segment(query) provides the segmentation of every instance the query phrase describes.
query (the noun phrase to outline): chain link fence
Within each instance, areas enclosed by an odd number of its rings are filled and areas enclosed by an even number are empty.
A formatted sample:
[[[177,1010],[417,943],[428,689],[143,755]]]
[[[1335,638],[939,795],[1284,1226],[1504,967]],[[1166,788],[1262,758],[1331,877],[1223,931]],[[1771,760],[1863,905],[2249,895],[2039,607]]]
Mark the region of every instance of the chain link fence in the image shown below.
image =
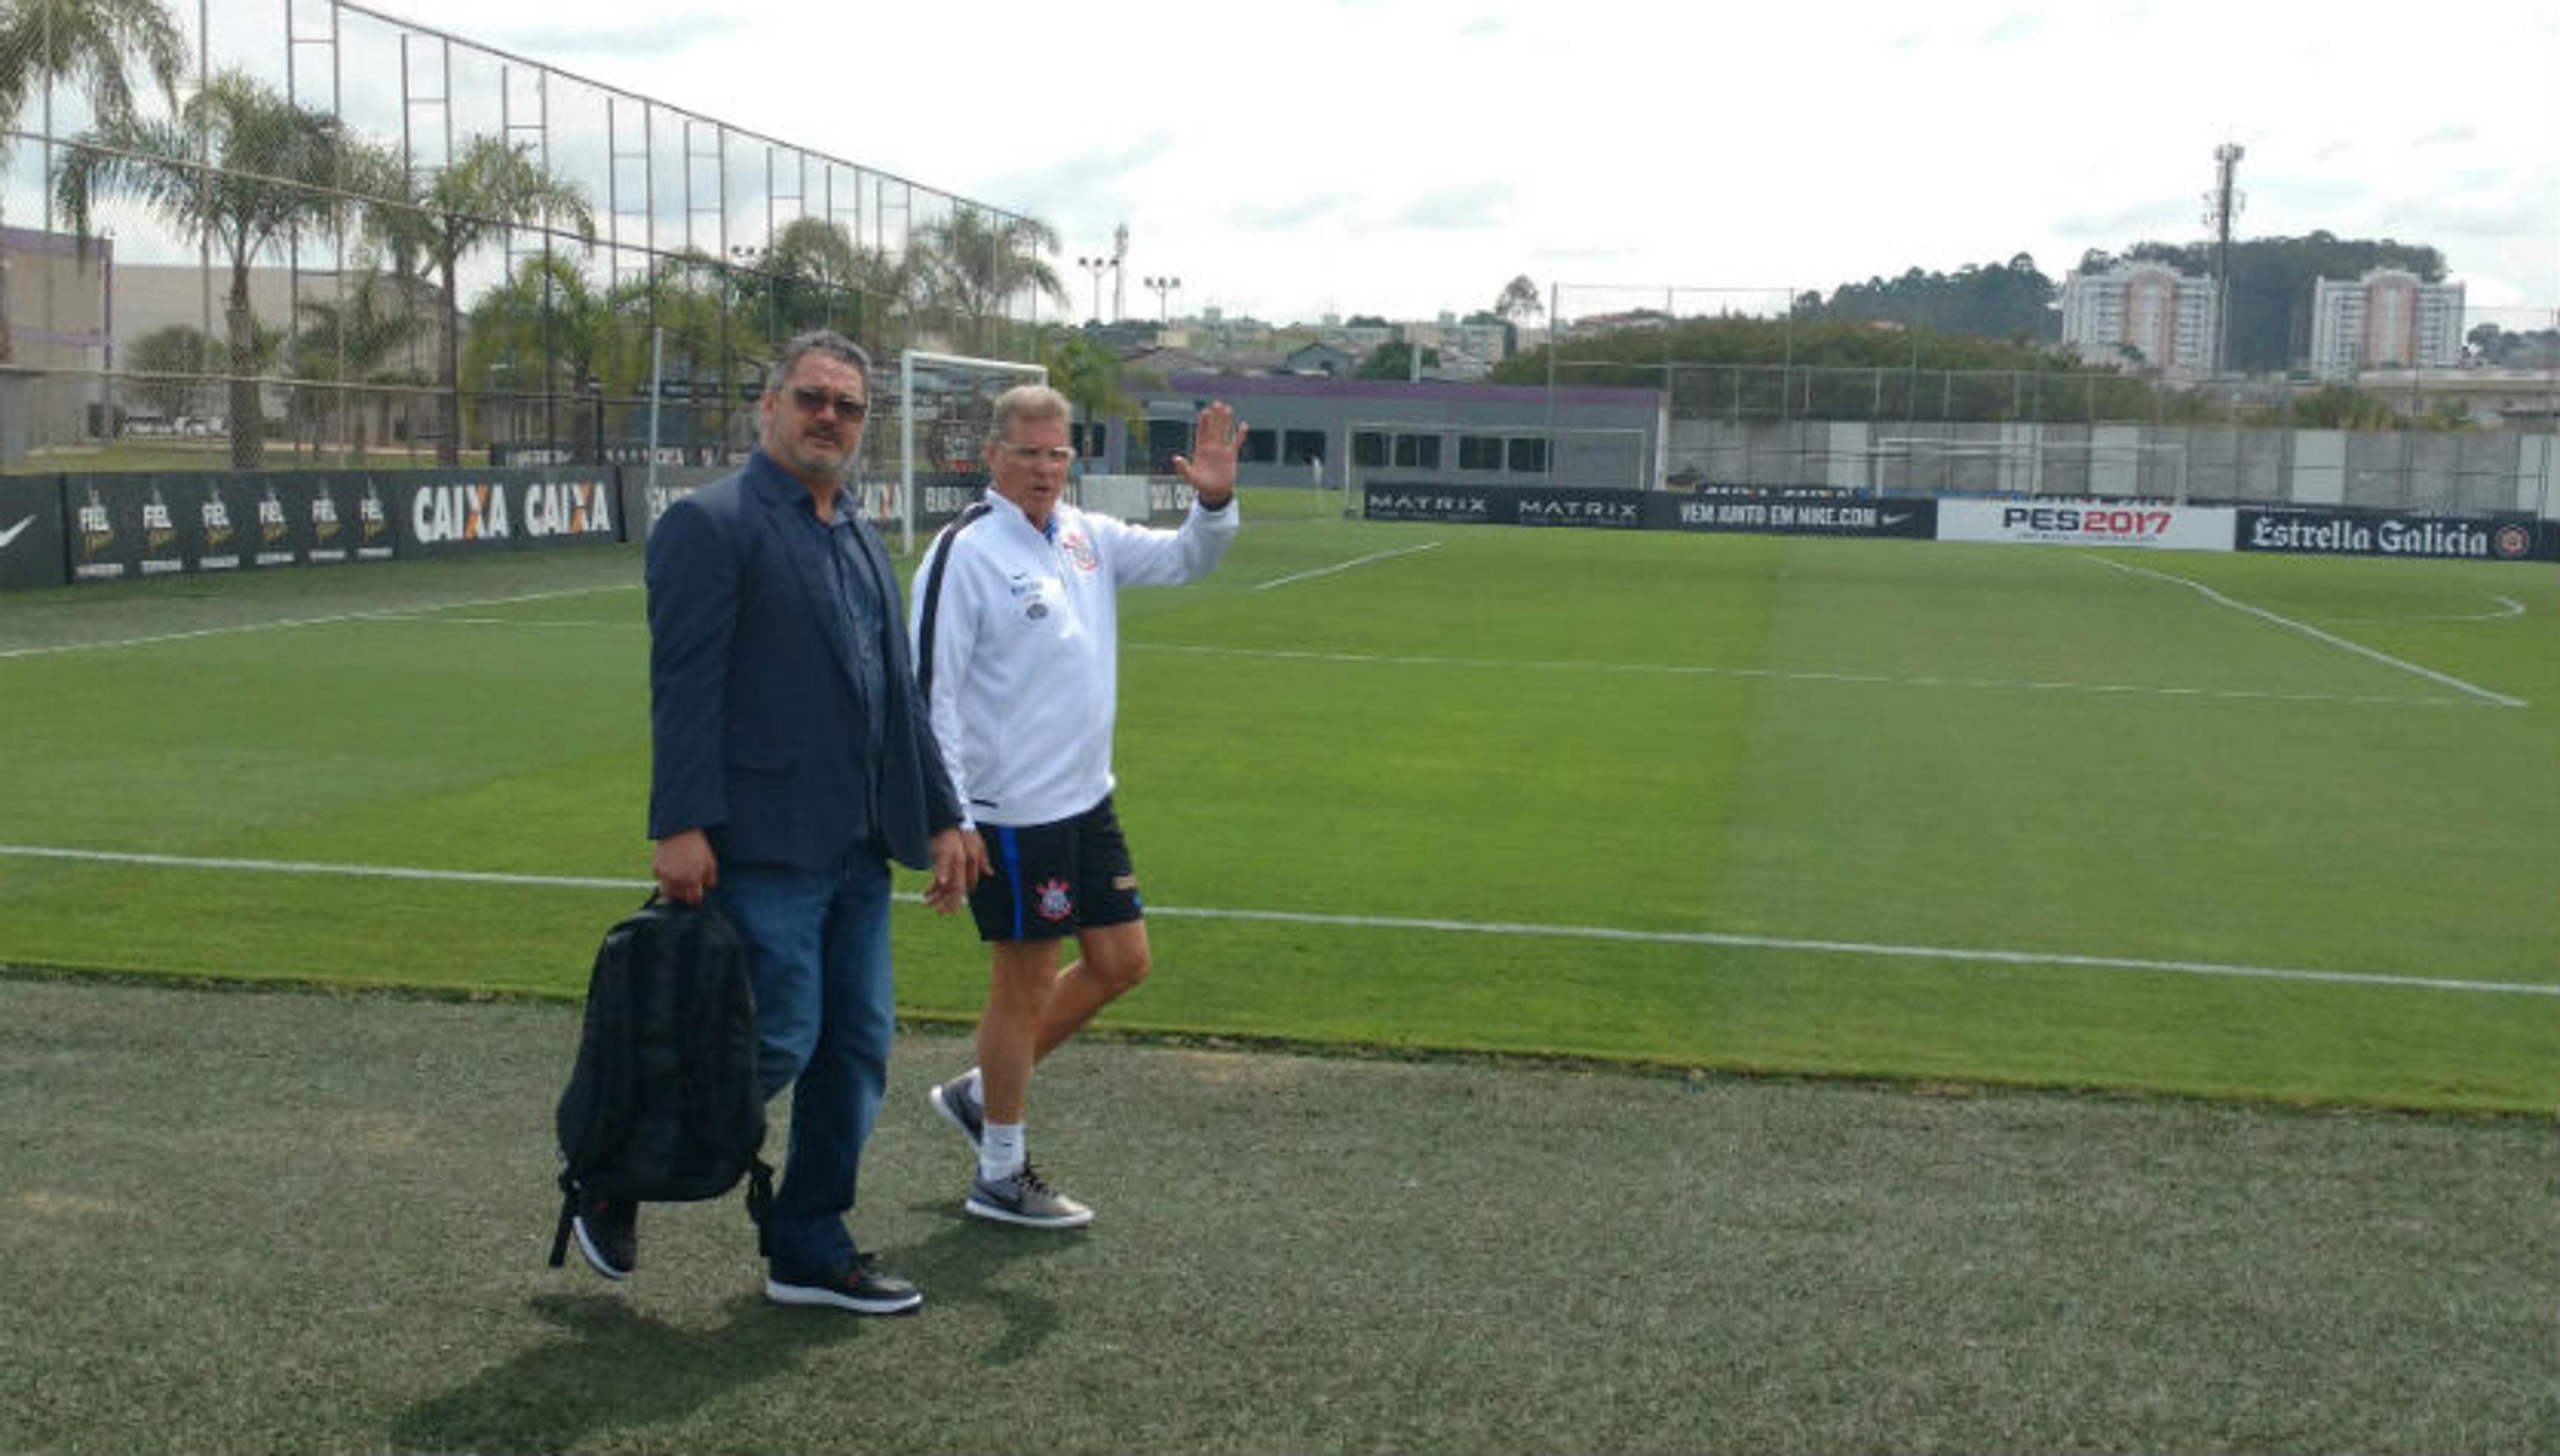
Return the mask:
[[[1814,322],[1791,290],[1559,285],[1551,294],[1551,386],[1636,386],[1662,390],[1669,408],[1659,478],[1671,490],[1747,486],[1925,494],[2090,495],[2203,502],[2335,505],[2465,515],[2514,512],[2560,516],[2560,318],[2550,309],[2470,309],[2469,342],[2459,368],[2378,368],[2344,380],[2293,377],[2206,381],[2071,362],[2056,346],[2029,351],[1880,322]],[[1948,359],[2005,352],[2003,367],[1965,367]]]
[[[810,326],[847,332],[886,365],[905,346],[1003,358],[1027,357],[1043,305],[1064,296],[1040,255],[1055,240],[1044,224],[378,13],[331,0],[184,0],[163,9],[133,0],[0,0],[0,464],[86,470],[640,460],[710,465],[753,443],[758,386],[781,341]],[[893,463],[894,431],[876,427],[866,449]]]

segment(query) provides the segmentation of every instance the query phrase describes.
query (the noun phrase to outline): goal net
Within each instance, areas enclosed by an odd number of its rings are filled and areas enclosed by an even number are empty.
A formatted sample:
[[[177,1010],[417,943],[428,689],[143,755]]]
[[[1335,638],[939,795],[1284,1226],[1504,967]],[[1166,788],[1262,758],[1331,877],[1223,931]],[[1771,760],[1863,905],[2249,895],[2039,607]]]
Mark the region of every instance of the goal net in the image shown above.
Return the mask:
[[[1856,486],[1876,494],[2089,496],[2185,501],[2190,493],[2185,442],[2146,440],[2131,428],[2098,426],[2095,438],[2077,438],[2027,425],[2011,427],[1997,439],[1915,434],[1878,434],[1864,453],[1864,477]]]
[[[988,482],[982,447],[990,429],[994,402],[1005,390],[1024,383],[1046,383],[1046,369],[1036,364],[907,350],[900,355],[891,413],[875,412],[873,443],[880,456],[894,456],[895,473],[865,481],[862,494],[863,513],[883,533],[895,527],[903,554],[914,551],[917,526],[936,527],[980,497]]]

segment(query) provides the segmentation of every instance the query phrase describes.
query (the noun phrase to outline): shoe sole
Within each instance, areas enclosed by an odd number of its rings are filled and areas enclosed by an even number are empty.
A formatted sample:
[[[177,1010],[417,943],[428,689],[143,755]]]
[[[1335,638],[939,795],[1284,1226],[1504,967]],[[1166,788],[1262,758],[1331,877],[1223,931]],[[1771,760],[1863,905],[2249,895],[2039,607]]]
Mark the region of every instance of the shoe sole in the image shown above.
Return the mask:
[[[582,1257],[595,1272],[609,1280],[620,1281],[626,1279],[632,1271],[628,1268],[617,1268],[603,1255],[591,1240],[582,1219],[574,1219],[572,1225],[575,1243]]]
[[[867,1300],[828,1288],[787,1284],[768,1278],[765,1288],[766,1297],[773,1303],[787,1306],[836,1308],[871,1316],[893,1316],[911,1313],[921,1306],[923,1299],[920,1291],[895,1300]]]
[[[1076,1214],[1048,1216],[1031,1215],[971,1197],[964,1201],[964,1212],[979,1217],[1027,1227],[1061,1229],[1084,1227],[1093,1221],[1094,1213],[1089,1208]]]
[[[974,1149],[981,1147],[981,1138],[971,1132],[967,1124],[958,1112],[946,1099],[944,1086],[938,1084],[928,1089],[928,1099],[934,1110]]]

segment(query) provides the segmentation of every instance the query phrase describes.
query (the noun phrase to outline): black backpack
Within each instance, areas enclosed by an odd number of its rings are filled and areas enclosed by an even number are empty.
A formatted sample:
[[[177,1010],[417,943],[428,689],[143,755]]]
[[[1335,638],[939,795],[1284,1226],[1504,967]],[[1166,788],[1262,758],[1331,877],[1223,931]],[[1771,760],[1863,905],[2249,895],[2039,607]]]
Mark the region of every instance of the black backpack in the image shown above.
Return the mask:
[[[747,1212],[761,1231],[771,1202],[773,1170],[759,1157],[767,1125],[757,1073],[758,1043],[747,950],[733,926],[716,910],[652,898],[608,930],[593,961],[575,1066],[557,1109],[562,1205],[549,1263],[561,1265],[574,1212],[582,1201],[679,1202],[718,1198],[747,1179]]]

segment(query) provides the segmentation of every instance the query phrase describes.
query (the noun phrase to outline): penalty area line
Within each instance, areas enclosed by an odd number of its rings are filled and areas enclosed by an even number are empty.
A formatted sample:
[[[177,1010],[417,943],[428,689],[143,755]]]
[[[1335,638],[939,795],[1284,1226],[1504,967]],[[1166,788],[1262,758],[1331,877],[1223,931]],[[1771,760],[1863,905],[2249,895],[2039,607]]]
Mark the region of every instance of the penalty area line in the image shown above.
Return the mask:
[[[2053,967],[2463,993],[2560,998],[2560,986],[2170,959],[2155,959],[1990,948],[1945,947],[1695,931],[1655,931],[1620,927],[1157,905],[1148,912],[1159,917],[1309,925],[1329,927],[1698,946],[2008,966]],[[649,890],[651,881],[617,878],[554,876],[236,858],[206,858],[0,843],[0,857],[224,872],[303,875],[545,889]]]
[[[1255,583],[1253,590],[1265,590],[1284,585],[1317,578],[1366,565],[1437,549],[1442,544],[1435,540],[1415,546],[1373,553],[1321,567]]]
[[[2527,700],[2511,697],[2422,665],[2399,658],[2310,624],[2230,596],[2196,580],[2145,566],[2139,566],[2101,557],[2094,560],[2117,570],[2181,585],[2220,605],[2252,616],[2392,669],[2430,681],[2500,708],[2520,709],[2532,706]]]
[[[1448,668],[1513,672],[1571,672],[1907,688],[2097,694],[2198,701],[2239,701],[2325,705],[2405,707],[2436,709],[2480,707],[2478,697],[2373,694],[2344,695],[2148,685],[1894,675],[1880,673],[1726,667],[1711,665],[1449,657],[1257,648],[1123,640],[1128,650],[1363,666]]]

